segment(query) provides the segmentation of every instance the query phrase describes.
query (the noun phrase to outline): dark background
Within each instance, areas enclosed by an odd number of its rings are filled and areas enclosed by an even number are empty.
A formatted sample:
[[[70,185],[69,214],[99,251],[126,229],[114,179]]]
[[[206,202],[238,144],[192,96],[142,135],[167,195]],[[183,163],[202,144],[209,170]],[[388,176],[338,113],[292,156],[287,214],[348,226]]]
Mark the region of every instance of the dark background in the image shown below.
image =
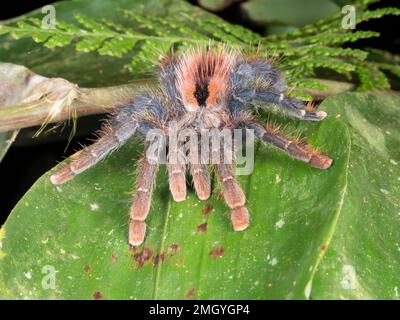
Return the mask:
[[[32,139],[31,138],[38,128],[29,128],[21,130],[16,141],[0,164],[0,178],[6,188],[0,192],[0,225],[3,224],[8,215],[17,202],[40,176],[72,153],[80,148],[80,144],[85,144],[89,138],[94,136],[88,132],[100,128],[102,116],[93,116],[79,119],[77,133],[71,143],[67,144],[69,129],[57,130],[50,136]],[[395,54],[400,54],[400,35],[399,30],[400,22],[398,17],[388,16],[381,19],[368,21],[357,27],[358,29],[373,30],[381,33],[381,37],[360,41],[352,45],[352,47],[373,47],[390,51]],[[54,2],[46,0],[11,1],[3,2],[0,14],[0,20],[12,18]],[[262,32],[263,28],[253,24],[240,13],[240,1],[230,7],[217,14],[229,22],[242,25],[251,29],[256,32]],[[400,7],[400,1],[393,0],[371,5],[371,9],[390,6]],[[196,1],[192,0],[191,3],[196,4]]]

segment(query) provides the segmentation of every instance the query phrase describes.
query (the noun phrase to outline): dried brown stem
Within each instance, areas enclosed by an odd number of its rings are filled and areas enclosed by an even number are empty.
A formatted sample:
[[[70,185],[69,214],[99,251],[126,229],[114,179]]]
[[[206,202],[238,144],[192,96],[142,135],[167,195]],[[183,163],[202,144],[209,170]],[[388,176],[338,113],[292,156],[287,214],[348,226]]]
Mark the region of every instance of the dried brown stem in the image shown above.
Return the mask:
[[[72,101],[71,105],[63,107],[59,113],[52,118],[49,122],[57,122],[70,119],[72,110],[78,117],[88,115],[105,113],[118,106],[127,103],[144,87],[152,87],[156,85],[156,80],[147,80],[130,83],[125,85],[101,88],[83,88],[79,89],[79,96]],[[0,132],[4,132],[16,129],[41,125],[46,121],[54,103],[45,99],[41,99],[34,103],[30,102],[15,105],[7,106],[0,108]]]

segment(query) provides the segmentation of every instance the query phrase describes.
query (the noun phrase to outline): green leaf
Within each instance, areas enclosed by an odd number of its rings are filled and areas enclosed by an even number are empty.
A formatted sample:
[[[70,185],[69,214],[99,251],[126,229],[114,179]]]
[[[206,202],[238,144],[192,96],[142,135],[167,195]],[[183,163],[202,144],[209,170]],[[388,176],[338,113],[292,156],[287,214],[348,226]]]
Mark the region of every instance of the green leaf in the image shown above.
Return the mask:
[[[389,88],[390,86],[388,80],[383,72],[379,70],[377,66],[370,64],[364,63],[357,66],[357,71],[361,84],[358,90],[367,90],[375,88]]]
[[[237,0],[200,0],[198,1],[201,6],[209,10],[214,11],[220,11],[228,7]]]
[[[328,0],[252,0],[244,3],[242,6],[251,20],[260,24],[277,23],[301,26],[307,24],[316,22],[322,19],[330,18],[333,15],[337,14],[340,10],[339,6],[334,1]]]
[[[307,123],[273,117],[280,122],[288,123],[288,130],[301,130],[311,143],[325,151],[334,159],[334,165],[328,171],[321,171],[291,159],[281,152],[260,145],[257,149],[253,175],[240,177],[251,214],[251,228],[242,232],[233,232],[230,226],[228,209],[215,192],[209,202],[198,201],[192,191],[185,202],[174,203],[169,193],[165,170],[161,168],[158,174],[152,209],[147,221],[149,227],[145,244],[133,250],[127,245],[127,230],[128,212],[134,180],[133,173],[142,148],[135,142],[128,143],[101,163],[57,189],[49,181],[49,173],[45,174],[20,201],[3,227],[2,251],[4,256],[0,262],[0,295],[6,298],[111,299],[193,299],[231,299],[356,298],[368,296],[374,298],[396,298],[397,271],[400,266],[396,237],[399,233],[400,149],[399,114],[400,96],[396,94],[366,93],[348,93],[327,98],[320,107],[331,115],[322,123]],[[55,273],[55,288],[47,288],[46,284],[52,269]],[[351,288],[352,270],[351,265],[356,271],[356,288]]]
[[[254,175],[240,178],[246,192],[252,217],[251,229],[237,234],[231,230],[228,209],[215,194],[209,202],[197,202],[192,191],[187,202],[175,203],[170,200],[165,170],[160,169],[152,211],[148,219],[149,230],[145,245],[134,252],[127,246],[127,230],[128,212],[134,180],[133,174],[141,149],[135,142],[131,142],[99,165],[58,189],[49,184],[47,175],[41,178],[19,203],[0,232],[0,297],[9,298],[199,298],[357,298],[362,297],[397,298],[396,270],[400,266],[395,238],[399,232],[397,223],[399,183],[399,97],[393,94],[344,94],[326,100],[321,107],[331,115],[322,124],[306,123],[278,118],[281,122],[289,122],[289,131],[301,129],[310,142],[325,151],[336,160],[330,170],[322,172],[287,158],[283,153],[258,146]],[[130,26],[129,31],[152,35],[148,40],[170,37],[163,52],[175,41],[189,34],[191,39],[208,40],[209,36],[235,43],[250,43],[258,37],[246,29],[226,23],[214,16],[197,9],[192,16],[193,7],[182,1],[71,1],[57,4],[57,25],[63,32],[82,35],[64,47],[49,50],[29,39],[11,41],[4,36],[0,38],[0,54],[2,60],[26,65],[36,72],[48,77],[62,77],[83,86],[95,86],[119,84],[143,77],[144,73],[131,74],[125,66],[147,71],[151,64],[133,58],[148,54],[153,59],[157,58],[156,45],[149,45],[149,51],[137,51],[140,41],[128,53],[121,42],[114,51],[104,49]],[[343,55],[347,59],[364,57],[363,52],[318,48],[320,50],[304,51],[292,56],[293,61],[308,55],[323,56],[322,62],[308,62],[323,67],[338,67],[340,62],[330,58]],[[73,15],[77,12],[109,27],[103,38],[79,27]],[[28,19],[26,30],[12,31],[16,36],[34,36],[35,41],[49,41],[44,31],[33,33],[34,21]],[[99,50],[122,57],[76,52],[75,45],[92,39],[91,46],[82,43],[80,49]],[[339,42],[376,35],[372,33],[343,34]],[[121,15],[119,9],[141,14],[134,24],[128,15]],[[56,271],[54,290],[45,286],[52,270]],[[305,39],[317,47],[325,36],[322,32],[319,37]],[[292,79],[302,87],[319,87],[316,83]],[[0,34],[10,31],[6,25],[0,25]],[[337,36],[334,32],[327,42],[336,43]],[[378,68],[390,71],[390,64],[381,64]],[[381,73],[371,80],[382,84]],[[171,15],[182,24],[163,18]],[[283,42],[268,43],[278,48]],[[310,46],[295,39],[296,45]],[[203,228],[206,221],[207,231],[199,233]]]
[[[154,72],[154,65],[164,56],[165,56],[171,47],[172,43],[164,43],[161,45],[153,40],[145,40],[140,43],[139,53],[134,56],[128,68],[134,73],[145,72],[145,71],[149,73]],[[147,61],[151,61],[151,63],[146,64]]]
[[[45,46],[48,48],[62,47],[67,45],[70,44],[73,39],[73,35],[56,34],[57,35],[53,35],[47,42],[46,40]]]
[[[399,299],[399,287],[397,271],[400,267],[400,247],[398,240],[400,229],[400,128],[399,112],[400,98],[399,94],[371,94],[352,94],[356,98],[352,100],[347,99],[349,95],[341,95],[329,100],[331,108],[340,110],[341,117],[349,119],[354,137],[351,147],[349,165],[343,199],[330,246],[316,273],[311,293],[312,298],[321,299]]]
[[[112,56],[121,57],[135,46],[135,41],[134,41],[120,37],[121,38],[114,38],[109,41],[108,41],[99,49],[99,53],[102,55],[108,55]]]

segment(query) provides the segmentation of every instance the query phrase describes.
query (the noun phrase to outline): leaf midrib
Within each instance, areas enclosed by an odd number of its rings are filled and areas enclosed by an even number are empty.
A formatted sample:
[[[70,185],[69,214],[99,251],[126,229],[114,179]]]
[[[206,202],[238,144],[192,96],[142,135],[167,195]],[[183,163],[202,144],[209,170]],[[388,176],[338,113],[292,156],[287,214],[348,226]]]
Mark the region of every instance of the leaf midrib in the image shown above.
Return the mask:
[[[341,191],[338,208],[336,209],[331,226],[328,230],[327,236],[323,242],[326,247],[326,250],[320,250],[320,251],[314,265],[308,281],[303,291],[306,298],[310,299],[312,295],[312,285],[314,278],[319,266],[321,263],[328,249],[334,235],[339,218],[341,214],[347,192],[349,168],[352,146],[352,138],[348,127],[344,126],[346,129],[346,133],[349,139],[349,142],[347,156],[345,164],[344,185]],[[310,292],[308,298],[306,292],[306,291],[309,286],[310,288]]]
[[[166,236],[167,227],[171,211],[171,196],[169,196],[168,199],[167,207],[164,225],[163,227],[163,231],[161,237],[161,241],[158,254],[159,254],[159,257],[164,249]],[[161,273],[162,265],[161,260],[157,265],[153,295],[152,299],[155,300],[159,299],[158,295],[160,284]]]

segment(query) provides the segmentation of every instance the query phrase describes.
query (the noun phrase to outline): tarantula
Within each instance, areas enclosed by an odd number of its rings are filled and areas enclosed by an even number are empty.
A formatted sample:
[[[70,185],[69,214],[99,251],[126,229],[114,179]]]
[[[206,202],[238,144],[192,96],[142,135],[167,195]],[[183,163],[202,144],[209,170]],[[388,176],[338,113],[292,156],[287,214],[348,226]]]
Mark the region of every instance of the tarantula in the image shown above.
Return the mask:
[[[122,145],[138,131],[144,137],[151,129],[158,128],[167,135],[172,121],[178,122],[179,131],[189,128],[199,131],[214,128],[218,129],[231,128],[252,129],[256,138],[274,146],[296,159],[304,161],[317,168],[324,169],[331,167],[332,160],[303,141],[289,139],[277,130],[257,123],[254,114],[258,103],[265,108],[276,106],[295,118],[304,120],[319,121],[325,118],[327,114],[285,95],[286,85],[281,73],[267,58],[247,57],[243,54],[225,49],[206,48],[194,50],[177,56],[169,55],[161,61],[159,71],[159,92],[148,91],[135,98],[128,104],[117,109],[106,124],[98,140],[84,150],[78,157],[51,176],[50,180],[55,185],[62,184],[91,167],[110,153]],[[143,156],[139,166],[133,203],[130,210],[129,241],[130,245],[139,245],[144,241],[146,229],[145,220],[150,210],[152,194],[158,163]],[[167,164],[169,176],[169,188],[175,201],[183,201],[186,196],[186,170],[190,171],[198,198],[202,200],[209,198],[211,191],[211,182],[207,164],[190,162],[186,164],[179,162]],[[212,166],[221,185],[224,199],[231,210],[231,222],[235,231],[245,230],[249,224],[249,214],[245,204],[245,196],[235,178],[234,168],[232,164],[223,161]]]

